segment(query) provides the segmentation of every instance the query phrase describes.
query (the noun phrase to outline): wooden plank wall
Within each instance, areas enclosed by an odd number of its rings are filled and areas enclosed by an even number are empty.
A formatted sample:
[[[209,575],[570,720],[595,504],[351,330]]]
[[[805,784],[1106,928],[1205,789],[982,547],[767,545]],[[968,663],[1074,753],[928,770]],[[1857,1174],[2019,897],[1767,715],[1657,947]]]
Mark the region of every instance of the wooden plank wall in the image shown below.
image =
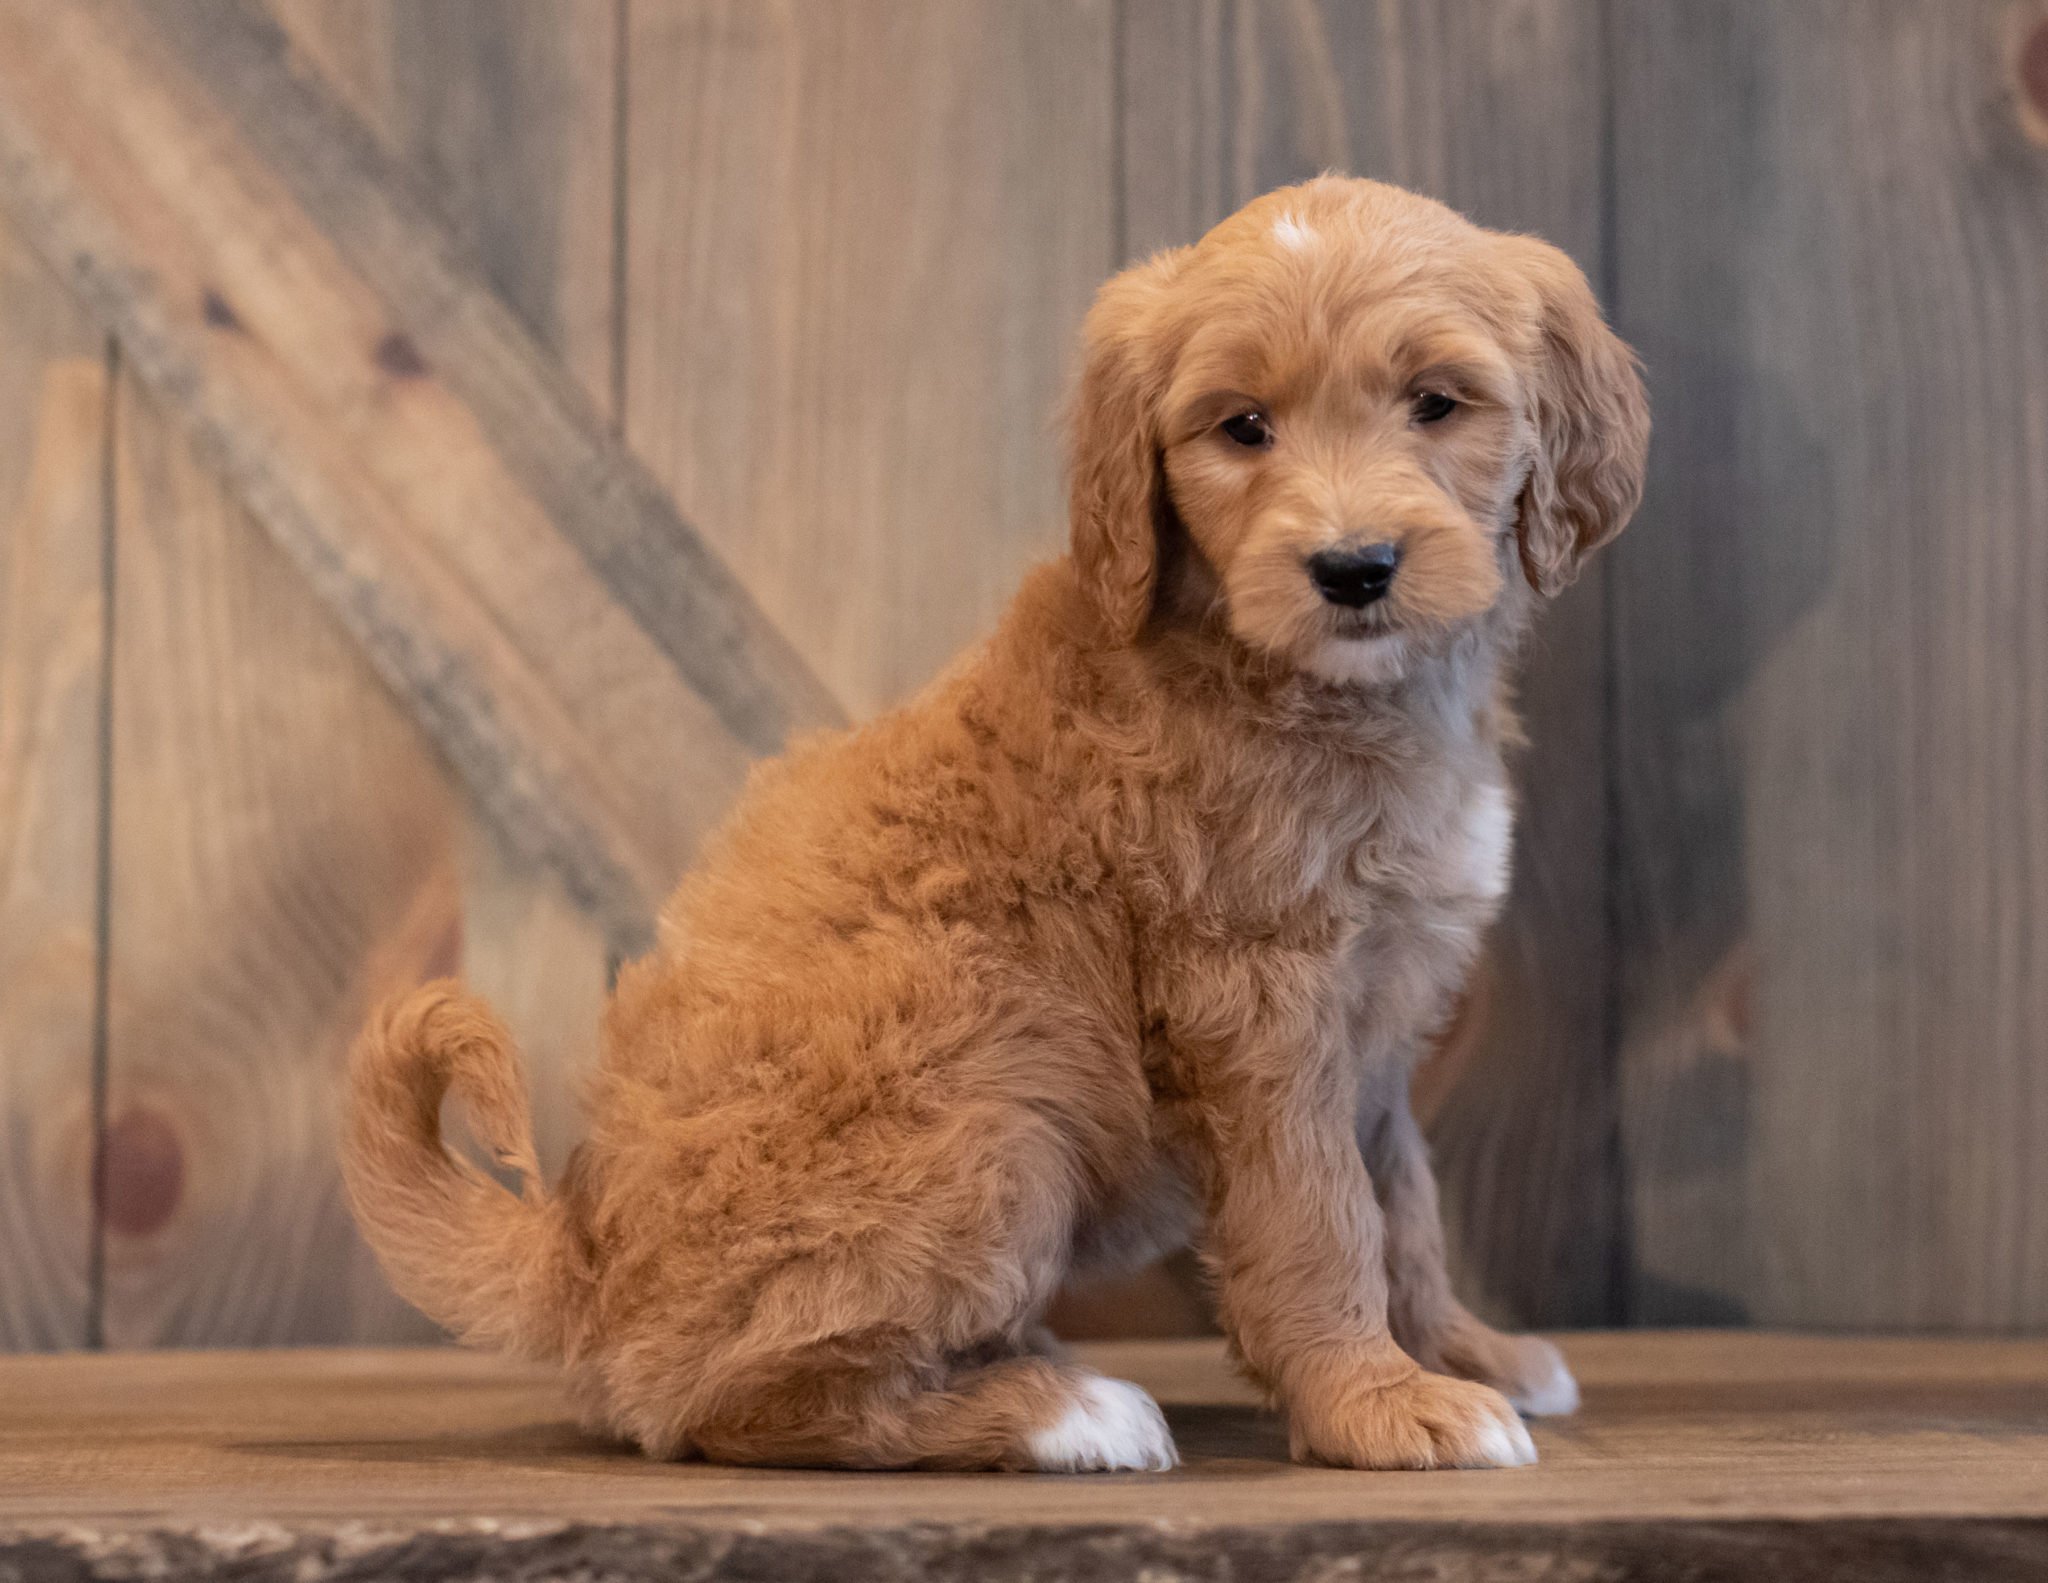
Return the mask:
[[[505,298],[616,424],[620,361],[616,308],[615,7],[611,0],[522,0],[512,7],[489,0],[283,0],[272,8],[328,81],[408,166]],[[459,844],[464,975],[503,1010],[522,1043],[533,1080],[537,1136],[544,1165],[559,1168],[575,1141],[577,1075],[591,1054],[609,975],[606,943],[598,925],[578,911],[552,876],[521,863],[472,811],[464,813]]]
[[[1644,525],[1615,556],[1623,1072],[1635,1211],[1629,1313],[1648,1320],[2010,1329],[2048,1321],[2048,659],[2048,75],[2048,7],[1997,0],[1638,3],[1623,7],[1617,50],[1618,309],[1651,366],[1660,435]],[[2030,37],[2037,74],[2030,92],[2015,68]]]
[[[1121,260],[1188,237],[1263,187],[1335,166],[1436,192],[1487,224],[1540,231],[1581,259],[1650,363],[1659,427],[1644,519],[1553,612],[1531,663],[1517,889],[1462,1030],[1422,1078],[1465,1288],[1499,1317],[1559,1325],[1664,1320],[2015,1328],[2047,1321],[2048,1087],[2035,1073],[2048,996],[2048,669],[2048,101],[2031,110],[2015,65],[2042,0],[1386,0],[831,0],[271,0],[307,65],[354,109],[853,715],[903,698],[991,619],[1024,565],[1061,542],[1055,408],[1089,294]],[[563,1157],[606,973],[603,941],[552,880],[502,852],[441,760],[255,524],[227,496],[55,283],[0,233],[0,1269],[0,1347],[402,1338],[424,1334],[367,1264],[334,1194],[335,1062],[381,988],[457,964],[510,1012],[535,1067],[544,1155]],[[1077,1314],[1091,1328],[1200,1322],[1185,1292],[1161,1283]]]
[[[591,1047],[605,979],[604,943],[546,875],[513,865],[469,810],[430,747],[257,527],[227,503],[133,387],[124,386],[123,456],[137,457],[135,487],[117,498],[115,818],[108,1152],[106,1338],[116,1344],[426,1337],[432,1330],[391,1297],[338,1202],[332,1159],[337,1068],[368,1006],[394,986],[458,968],[499,999],[529,1049],[553,1160],[567,1154],[573,1068]],[[422,183],[473,239],[491,224],[504,292],[603,402],[612,394],[608,206],[592,224],[587,204],[609,205],[610,47],[577,53],[584,19],[537,6],[506,34],[448,6],[375,7],[343,3],[294,6],[282,18],[374,128],[412,156]],[[161,1154],[185,1160],[184,1203],[172,1210],[158,1183],[134,1233],[123,1222],[124,1161],[133,1151],[146,1172]],[[203,754],[155,736],[201,699],[220,734]],[[143,626],[155,600],[187,606],[188,644]],[[193,933],[223,943],[201,954],[232,977],[222,984],[189,982]],[[241,880],[205,897],[206,881],[231,873]],[[178,941],[149,963],[146,949],[166,934]],[[245,678],[266,678],[253,712]],[[177,1121],[180,1096],[204,1109]],[[150,565],[153,540],[176,558]],[[217,611],[223,588],[243,597]]]
[[[1120,250],[1112,231],[1116,5],[1098,0],[834,0],[828,5],[763,5],[754,0],[638,0],[629,6],[626,72],[625,428],[631,442],[855,715],[901,700],[994,619],[1025,566],[1059,544],[1063,492],[1050,430],[1076,325]]]
[[[433,1331],[391,1296],[351,1229],[336,1192],[332,1145],[337,1066],[369,1003],[398,983],[459,967],[505,1007],[535,1066],[544,1153],[559,1164],[572,1137],[574,1072],[590,1049],[607,973],[602,938],[548,876],[513,863],[468,808],[433,750],[295,573],[125,374],[117,379],[110,471],[95,440],[86,478],[112,477],[111,908],[99,947],[110,985],[104,1025],[105,1194],[99,1222],[104,1291],[84,1294],[91,1235],[91,1015],[66,976],[64,1011],[10,994],[8,1060],[7,1118],[36,1118],[36,1136],[7,1158],[30,1179],[0,1195],[0,1225],[78,1244],[65,1279],[29,1271],[22,1294],[78,1292],[69,1324],[0,1302],[0,1342],[42,1346],[98,1334],[114,1345],[425,1338]],[[584,22],[611,18],[534,6],[503,55],[505,35],[440,5],[372,8],[343,2],[292,6],[282,18],[372,125],[415,157],[422,183],[503,271],[496,283],[605,406],[612,400],[611,33],[603,27],[593,61]],[[69,733],[8,776],[10,831],[68,792],[90,856],[92,785],[70,762],[93,748],[97,691],[72,708],[53,656],[7,643],[8,698],[47,695],[47,731]],[[26,637],[99,601],[98,504],[89,505],[84,591],[70,566],[38,564],[57,528],[23,514],[9,546]],[[56,896],[26,855],[38,850],[25,823],[5,869],[11,903],[64,907],[78,921],[7,933],[92,965],[91,863]],[[38,279],[7,299],[30,327],[11,347],[70,322],[55,288]],[[53,480],[21,501],[23,513],[69,503]],[[67,1050],[60,1074],[44,1079],[38,1040]],[[70,670],[96,656],[72,642]]]

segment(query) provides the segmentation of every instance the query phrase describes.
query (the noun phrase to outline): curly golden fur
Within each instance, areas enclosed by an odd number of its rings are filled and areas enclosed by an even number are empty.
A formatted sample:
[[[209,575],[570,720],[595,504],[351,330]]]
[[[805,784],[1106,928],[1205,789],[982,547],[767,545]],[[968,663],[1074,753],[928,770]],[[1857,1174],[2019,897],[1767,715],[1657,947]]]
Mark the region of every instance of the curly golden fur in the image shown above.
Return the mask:
[[[606,1018],[589,1135],[554,1193],[536,1180],[521,1075],[504,1027],[453,985],[430,985],[383,1014],[356,1051],[344,1165],[357,1215],[402,1293],[467,1339],[563,1363],[593,1421],[660,1456],[855,1467],[1160,1468],[1175,1458],[1166,1425],[1145,1393],[1065,1362],[1037,1325],[1056,1287],[1198,1239],[1236,1356],[1286,1408],[1298,1457],[1366,1468],[1508,1465],[1535,1455],[1515,1410],[1570,1410],[1577,1394],[1554,1348],[1480,1325],[1449,1292],[1433,1181],[1406,1092],[1413,1055],[1440,1022],[1506,886],[1511,807],[1501,754],[1514,735],[1505,674],[1535,606],[1626,522],[1639,496],[1649,420],[1637,368],[1568,258],[1537,240],[1482,231],[1436,203],[1369,181],[1327,177],[1262,197],[1192,246],[1161,254],[1108,282],[1089,318],[1071,429],[1071,554],[1032,573],[996,632],[907,706],[853,732],[810,741],[760,769],[736,813],[666,909],[659,949],[623,972]],[[517,1198],[443,1147],[437,1112],[450,1087],[528,1186]],[[1310,558],[1382,545],[1381,583],[1328,586]]]

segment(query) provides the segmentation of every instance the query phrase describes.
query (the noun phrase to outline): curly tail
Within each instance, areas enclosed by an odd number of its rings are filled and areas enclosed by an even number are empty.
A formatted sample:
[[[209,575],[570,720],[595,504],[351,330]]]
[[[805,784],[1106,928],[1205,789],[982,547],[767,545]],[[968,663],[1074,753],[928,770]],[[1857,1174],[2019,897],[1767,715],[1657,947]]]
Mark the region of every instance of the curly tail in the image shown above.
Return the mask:
[[[450,981],[437,981],[383,1007],[360,1037],[352,1054],[342,1160],[344,1182],[358,1223],[400,1295],[464,1340],[538,1359],[560,1358],[584,1285],[559,1208],[544,1190],[532,1140],[531,1109],[524,1073],[508,1029],[488,1006]],[[444,1145],[440,1125],[441,1101],[452,1087],[479,1138],[524,1181],[518,1197]]]

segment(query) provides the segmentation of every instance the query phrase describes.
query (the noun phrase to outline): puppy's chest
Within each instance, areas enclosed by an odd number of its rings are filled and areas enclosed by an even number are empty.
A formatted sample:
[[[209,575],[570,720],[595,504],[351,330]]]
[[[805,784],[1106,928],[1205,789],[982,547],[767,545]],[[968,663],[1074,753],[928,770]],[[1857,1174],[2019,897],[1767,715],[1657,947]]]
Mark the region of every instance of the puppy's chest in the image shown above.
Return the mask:
[[[1364,1049],[1396,1046],[1439,1017],[1477,952],[1486,926],[1497,913],[1508,886],[1513,832],[1513,806],[1502,779],[1479,776],[1410,824],[1362,840],[1354,860],[1357,882],[1350,892],[1329,988],[1345,1010],[1355,1046]]]
[[[1264,897],[1277,914],[1267,921],[1286,931],[1290,911],[1299,927],[1347,930],[1409,919],[1490,918],[1509,887],[1515,811],[1498,754],[1470,745],[1465,753],[1405,767],[1398,775],[1379,765],[1363,766],[1349,782],[1332,777],[1280,817],[1264,812],[1216,835],[1213,897],[1224,902],[1237,875],[1266,875],[1274,880]]]
[[[1215,830],[1211,855],[1187,898],[1205,936],[1220,940],[1265,940],[1316,956],[1326,953],[1340,981],[1383,981],[1412,972],[1440,978],[1462,970],[1508,891],[1515,812],[1497,756],[1440,766],[1400,787],[1366,784],[1355,798],[1296,810],[1296,819]]]
[[[1445,907],[1490,918],[1509,889],[1515,807],[1496,764],[1462,779],[1444,778],[1430,785],[1425,796],[1392,802],[1354,840],[1348,856],[1349,898],[1360,923],[1388,909],[1429,911]]]

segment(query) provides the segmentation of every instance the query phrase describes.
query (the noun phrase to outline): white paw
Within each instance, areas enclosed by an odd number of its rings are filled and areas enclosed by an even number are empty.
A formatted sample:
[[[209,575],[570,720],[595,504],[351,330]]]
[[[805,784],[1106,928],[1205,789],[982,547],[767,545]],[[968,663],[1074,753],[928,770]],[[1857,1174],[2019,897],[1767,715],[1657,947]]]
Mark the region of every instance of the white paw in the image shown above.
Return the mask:
[[[1579,1387],[1562,1358],[1558,1356],[1549,1375],[1533,1387],[1511,1395],[1510,1400],[1520,1412],[1533,1416],[1564,1416],[1574,1413],[1580,1405]]]
[[[1165,1471],[1177,1465],[1177,1453],[1160,1409],[1147,1392],[1127,1382],[1091,1374],[1081,1381],[1074,1401],[1055,1423],[1030,1435],[1025,1446],[1035,1468],[1049,1472],[1116,1471]]]
[[[1536,1448],[1525,1426],[1516,1418],[1509,1420],[1490,1420],[1476,1436],[1478,1460],[1471,1465],[1491,1467],[1514,1467],[1534,1464],[1538,1459]]]

